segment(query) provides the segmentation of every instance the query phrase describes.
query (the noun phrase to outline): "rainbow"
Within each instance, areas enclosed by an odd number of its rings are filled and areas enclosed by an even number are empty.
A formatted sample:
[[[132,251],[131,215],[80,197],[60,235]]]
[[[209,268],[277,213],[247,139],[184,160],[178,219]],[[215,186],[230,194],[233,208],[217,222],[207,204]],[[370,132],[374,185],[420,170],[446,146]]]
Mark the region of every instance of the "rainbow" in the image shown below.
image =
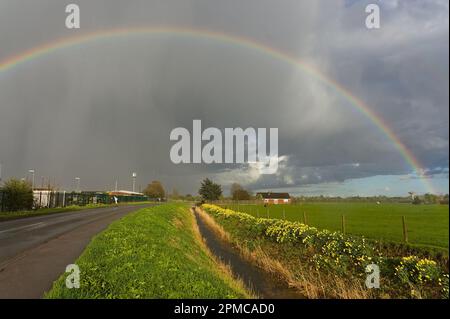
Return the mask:
[[[402,142],[382,118],[377,114],[364,102],[334,80],[328,77],[323,73],[312,66],[307,64],[291,54],[269,46],[251,39],[243,37],[202,29],[192,29],[168,27],[141,27],[137,28],[127,28],[102,30],[67,38],[63,38],[31,49],[8,58],[0,62],[0,75],[5,72],[27,62],[56,51],[70,47],[95,41],[100,39],[125,37],[132,35],[172,35],[201,38],[232,44],[242,48],[255,50],[273,58],[295,66],[334,90],[347,100],[354,108],[372,122],[392,143],[405,160],[411,167],[414,173],[421,175],[424,173],[423,167],[414,155]],[[423,178],[425,185],[430,192],[434,192],[434,188],[427,178]]]

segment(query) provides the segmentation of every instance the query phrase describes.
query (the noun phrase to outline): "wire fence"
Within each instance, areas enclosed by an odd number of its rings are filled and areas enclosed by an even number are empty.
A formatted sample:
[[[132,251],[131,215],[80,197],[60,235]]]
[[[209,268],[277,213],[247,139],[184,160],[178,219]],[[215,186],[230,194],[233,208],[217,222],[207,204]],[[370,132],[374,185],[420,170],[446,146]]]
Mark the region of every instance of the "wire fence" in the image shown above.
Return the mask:
[[[304,225],[317,226],[317,224],[321,224],[321,228],[327,229],[323,219],[327,219],[328,226],[332,226],[330,229],[341,231],[345,236],[348,232],[348,216],[341,214],[322,216],[323,218],[321,222],[316,213],[315,223],[310,222],[306,211],[297,206],[298,210],[296,212],[295,218],[292,218],[292,210],[285,211],[287,210],[283,207],[297,207],[289,205],[285,206],[283,204],[277,205],[267,205],[262,201],[252,203],[253,201],[238,202],[236,201],[216,201],[214,204],[226,209],[228,208],[240,212],[246,213],[258,218],[267,218],[280,219],[303,223]],[[380,226],[389,232],[397,234],[401,234],[394,229],[401,229],[402,238],[403,242],[409,243],[408,234],[409,233],[406,216],[402,215],[398,215],[398,220],[392,219],[396,217],[390,218],[391,225],[397,225],[393,227]],[[360,221],[358,233],[364,232],[364,227]],[[286,214],[288,211],[288,217]],[[382,231],[378,233],[384,233]]]
[[[32,209],[49,208],[61,208],[74,205],[79,206],[86,206],[92,204],[114,204],[117,197],[117,203],[139,202],[155,200],[146,196],[134,195],[111,195],[103,193],[89,192],[69,192],[47,191],[35,191],[33,193],[33,202]],[[8,199],[9,193],[8,193],[0,189],[0,212],[5,212],[10,210],[8,207]]]

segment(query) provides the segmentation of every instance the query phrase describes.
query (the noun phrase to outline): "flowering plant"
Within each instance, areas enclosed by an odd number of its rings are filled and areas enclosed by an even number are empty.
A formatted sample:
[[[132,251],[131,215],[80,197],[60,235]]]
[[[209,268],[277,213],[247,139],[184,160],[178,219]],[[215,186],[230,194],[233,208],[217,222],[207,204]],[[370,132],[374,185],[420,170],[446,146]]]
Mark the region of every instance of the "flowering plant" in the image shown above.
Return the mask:
[[[202,208],[219,222],[229,221],[235,227],[246,231],[245,235],[249,234],[256,237],[263,237],[280,244],[289,244],[299,249],[304,249],[304,254],[316,269],[325,269],[345,275],[354,274],[361,277],[365,275],[366,265],[374,263],[384,269],[382,276],[394,283],[401,282],[403,289],[410,289],[412,297],[423,297],[429,295],[436,296],[437,290],[440,297],[448,298],[449,290],[449,274],[444,274],[436,261],[416,256],[401,257],[391,256],[383,256],[372,241],[368,241],[363,237],[347,236],[339,232],[334,232],[327,230],[321,230],[301,223],[277,219],[257,218],[247,214],[205,203]]]

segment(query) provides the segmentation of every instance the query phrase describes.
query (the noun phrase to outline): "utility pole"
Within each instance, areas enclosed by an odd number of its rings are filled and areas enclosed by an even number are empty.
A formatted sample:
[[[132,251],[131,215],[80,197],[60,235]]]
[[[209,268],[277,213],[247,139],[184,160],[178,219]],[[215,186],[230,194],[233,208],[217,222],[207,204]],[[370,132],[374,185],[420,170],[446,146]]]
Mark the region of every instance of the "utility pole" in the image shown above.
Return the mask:
[[[75,177],[76,185],[76,190],[75,190],[78,194],[80,191],[80,179],[79,177]]]
[[[137,173],[133,172],[132,174],[133,182],[132,187],[132,191],[135,192],[136,181]]]

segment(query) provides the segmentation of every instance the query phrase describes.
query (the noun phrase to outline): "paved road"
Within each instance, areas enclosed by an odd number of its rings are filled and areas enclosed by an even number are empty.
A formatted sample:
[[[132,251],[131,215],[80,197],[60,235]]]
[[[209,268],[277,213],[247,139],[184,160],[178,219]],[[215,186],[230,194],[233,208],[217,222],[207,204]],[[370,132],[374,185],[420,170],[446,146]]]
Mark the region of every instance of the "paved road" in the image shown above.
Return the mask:
[[[39,298],[43,296],[44,292],[49,290],[53,282],[65,271],[65,267],[75,261],[90,241],[92,237],[103,230],[113,221],[129,213],[145,206],[124,206],[96,209],[28,218],[0,223],[0,298]]]

